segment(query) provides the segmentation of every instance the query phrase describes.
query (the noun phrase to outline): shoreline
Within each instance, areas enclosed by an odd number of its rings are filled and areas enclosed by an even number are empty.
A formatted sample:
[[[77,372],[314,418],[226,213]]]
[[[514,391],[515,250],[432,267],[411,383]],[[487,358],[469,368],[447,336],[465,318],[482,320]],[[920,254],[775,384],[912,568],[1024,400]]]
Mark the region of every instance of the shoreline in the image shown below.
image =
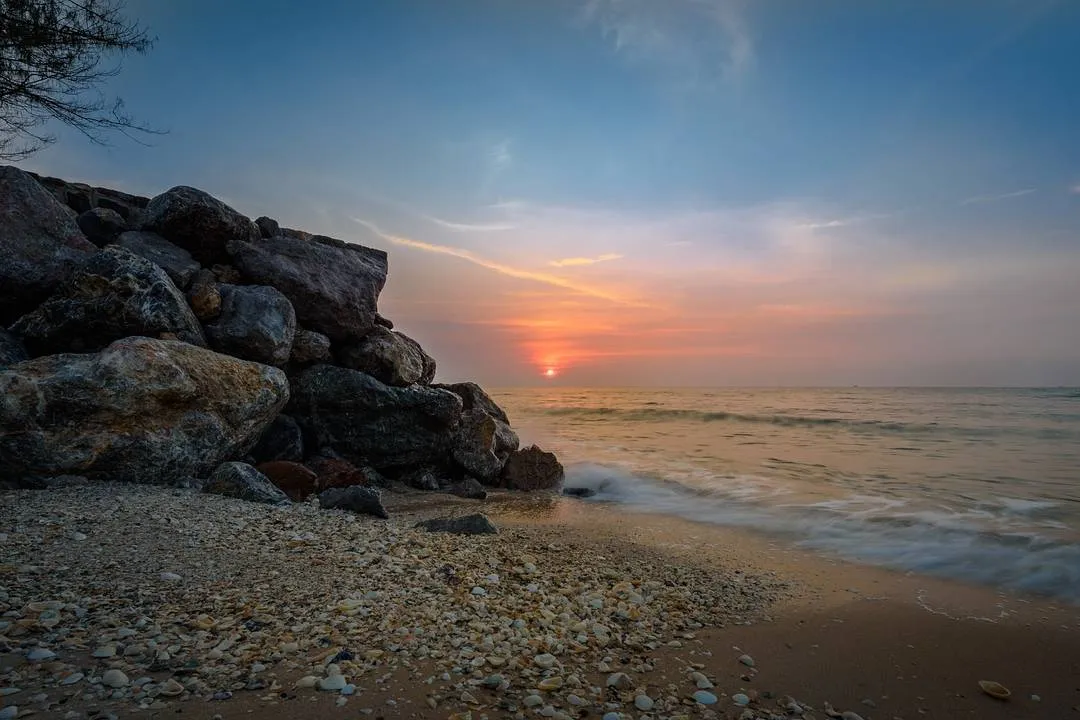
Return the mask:
[[[167,717],[182,709],[186,717],[289,717],[316,711],[327,717],[433,717],[534,717],[546,707],[572,718],[621,709],[625,717],[770,717],[791,695],[820,720],[827,703],[865,718],[1067,717],[1080,702],[1080,608],[836,560],[743,532],[550,496],[494,493],[482,502],[426,493],[384,493],[391,522],[318,510],[306,503],[282,510],[176,489],[105,485],[10,493],[0,511],[0,546],[7,558],[41,557],[33,573],[6,560],[0,573],[1,603],[30,621],[24,608],[67,583],[79,586],[67,605],[96,597],[80,621],[61,608],[58,626],[27,622],[0,656],[0,687],[22,687],[24,691],[0,699],[53,718],[98,707],[121,716]],[[152,678],[152,687],[163,688],[171,675],[184,686],[183,695],[147,697],[146,710],[130,699],[85,699],[91,677],[112,663]],[[484,511],[500,527],[500,535],[459,537],[412,530],[419,519]],[[353,697],[292,687],[304,675],[323,676],[326,658],[344,650],[354,657],[338,663],[358,691]],[[714,683],[719,703],[707,707],[691,703],[693,663]],[[46,640],[62,665],[20,663],[31,643]],[[1009,703],[997,702],[979,692],[980,679],[997,680],[1014,691]],[[605,681],[612,672],[627,672],[637,689],[610,694]],[[49,710],[25,702],[43,689],[52,698],[75,697]],[[86,677],[67,687],[52,680],[65,664]],[[501,691],[485,688],[481,681],[500,673],[510,686]],[[157,671],[148,651],[177,650]],[[544,650],[557,659],[551,670],[530,662]],[[643,691],[655,704],[649,713],[634,708],[634,700]],[[561,678],[562,687],[533,692],[544,678]],[[529,627],[520,634],[505,625],[516,613]],[[114,659],[88,656],[102,645],[118,650]],[[608,625],[607,645],[598,645],[595,624]],[[730,702],[741,691],[752,701],[748,710]],[[754,658],[754,669],[736,661],[744,652]],[[206,701],[217,692],[233,692],[228,700]],[[176,572],[181,581],[162,580],[161,572]],[[544,704],[526,707],[531,694]]]

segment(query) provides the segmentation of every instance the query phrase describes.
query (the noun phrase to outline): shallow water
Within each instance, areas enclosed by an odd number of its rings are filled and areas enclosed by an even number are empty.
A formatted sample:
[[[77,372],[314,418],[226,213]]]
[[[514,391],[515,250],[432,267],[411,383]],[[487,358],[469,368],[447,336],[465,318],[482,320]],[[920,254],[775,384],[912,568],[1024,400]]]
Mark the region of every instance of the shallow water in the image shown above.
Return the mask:
[[[669,514],[701,522],[752,528],[851,559],[1080,601],[1080,389],[568,389],[536,388],[494,392],[524,437],[557,452],[567,467],[567,485],[597,490],[592,502],[618,503],[632,510]]]

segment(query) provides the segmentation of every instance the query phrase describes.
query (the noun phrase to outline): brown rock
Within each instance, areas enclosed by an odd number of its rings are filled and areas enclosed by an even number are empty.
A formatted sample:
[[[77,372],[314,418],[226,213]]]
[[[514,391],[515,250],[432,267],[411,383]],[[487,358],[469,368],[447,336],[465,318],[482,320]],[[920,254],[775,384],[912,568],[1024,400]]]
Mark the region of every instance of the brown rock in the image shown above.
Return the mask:
[[[501,484],[510,489],[525,491],[542,490],[557,490],[561,485],[565,477],[564,469],[554,454],[543,450],[535,445],[510,453],[501,475]]]
[[[301,501],[312,494],[318,492],[317,474],[300,463],[285,461],[273,461],[258,465],[257,469],[267,477],[274,485],[280,489],[291,499],[295,501]]]
[[[222,297],[215,275],[211,270],[202,269],[196,276],[187,295],[188,303],[195,315],[200,321],[207,322],[216,319],[221,312]]]

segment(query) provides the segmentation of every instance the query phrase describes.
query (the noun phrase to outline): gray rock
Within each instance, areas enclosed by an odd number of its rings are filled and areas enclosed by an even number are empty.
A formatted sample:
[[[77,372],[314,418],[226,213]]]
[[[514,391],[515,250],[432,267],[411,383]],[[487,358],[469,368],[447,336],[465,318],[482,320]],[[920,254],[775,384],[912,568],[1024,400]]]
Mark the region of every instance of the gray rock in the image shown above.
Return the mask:
[[[318,363],[327,363],[332,359],[330,339],[323,334],[298,327],[295,334],[290,358],[290,362],[296,365],[308,365]]]
[[[417,523],[416,527],[422,528],[432,532],[443,532],[457,534],[498,534],[497,528],[485,515],[477,513],[465,516],[453,518],[441,518],[431,519]]]
[[[451,486],[446,490],[449,494],[468,499],[485,500],[488,494],[481,483],[474,478],[465,478],[464,480]]]
[[[43,302],[72,272],[76,266],[98,249],[83,236],[76,222],[75,214],[28,174],[14,167],[4,165],[0,170],[0,326],[5,327]]]
[[[279,414],[267,427],[249,453],[256,463],[262,463],[281,460],[295,462],[300,462],[303,458],[303,442],[301,429],[294,418],[284,414]]]
[[[323,491],[318,495],[320,506],[325,509],[342,509],[357,513],[371,515],[385,519],[389,516],[382,503],[380,491],[374,488],[359,486],[352,486],[343,488],[331,488]]]
[[[0,370],[1,370],[30,358],[18,337],[1,328],[0,329]]]
[[[461,399],[450,392],[423,386],[396,388],[388,386],[365,373],[327,365],[316,365],[304,371],[294,384],[294,396],[290,412],[298,421],[315,447],[331,449],[358,466],[369,465],[381,471],[391,468],[406,468],[432,464],[441,465],[448,459],[450,443],[461,413]]]
[[[62,352],[85,352],[99,350],[115,340],[131,336],[168,337],[201,346],[206,345],[201,326],[178,289],[160,267],[120,247],[110,246],[90,257],[54,295],[37,309],[21,318],[11,328],[20,335],[28,351],[34,356]]]
[[[464,410],[468,411],[477,408],[509,426],[510,421],[504,410],[494,402],[488,394],[478,385],[472,382],[463,382],[450,384],[434,384],[433,387],[449,390],[462,398]]]
[[[254,502],[270,504],[289,504],[289,498],[254,467],[245,463],[237,462],[226,462],[217,467],[203,486],[204,492],[226,496]]]
[[[51,476],[72,473],[100,479],[165,484],[208,475],[221,461],[244,454],[288,399],[288,384],[284,373],[275,368],[232,358],[185,343],[136,337],[119,340],[97,354],[56,355],[30,360],[0,373],[0,477]]]
[[[409,486],[420,490],[431,491],[438,491],[441,487],[436,469],[429,467],[425,467],[412,470],[402,475],[399,480]]]
[[[292,305],[284,295],[272,287],[260,286],[240,286],[223,284],[218,287],[222,300],[220,312],[215,322],[206,326],[206,335],[212,348],[221,352],[245,359],[277,366],[284,365],[289,359],[296,329],[296,320]]]
[[[106,208],[96,207],[81,213],[77,218],[77,225],[89,241],[100,247],[114,241],[117,236],[129,229],[129,224],[117,211]]]
[[[158,233],[174,244],[190,252],[195,259],[204,265],[229,262],[225,246],[232,241],[252,241],[258,238],[258,230],[249,219],[224,203],[205,192],[191,187],[177,186],[151,199],[145,210],[142,229]]]
[[[467,472],[489,485],[496,483],[508,455],[499,456],[495,453],[497,426],[499,422],[495,418],[476,407],[463,413],[455,438],[452,453],[454,460]]]
[[[385,317],[378,313],[377,312],[374,319],[376,325],[387,328],[392,330],[394,327],[394,323],[389,319]]]
[[[595,496],[597,493],[596,489],[581,487],[563,487],[562,494],[567,496],[581,498],[587,498]]]
[[[121,233],[116,240],[116,244],[152,262],[162,268],[180,289],[187,289],[201,268],[188,251],[171,243],[158,234],[144,231],[132,231]]]
[[[269,238],[277,236],[281,234],[281,228],[277,221],[266,216],[261,216],[254,221],[262,238]]]
[[[250,283],[273,286],[285,294],[293,304],[298,322],[305,327],[322,333],[335,342],[346,343],[362,339],[373,328],[378,297],[385,283],[387,271],[387,258],[385,252],[318,236],[306,241],[282,235],[253,242],[237,240],[229,245],[234,265]]]
[[[554,454],[542,450],[534,445],[511,453],[503,469],[500,480],[502,485],[510,489],[523,491],[544,490],[558,490],[564,481],[565,475],[563,467]]]
[[[376,325],[362,340],[347,346],[338,354],[338,365],[364,372],[389,385],[406,386],[418,383],[428,385],[435,375],[435,362],[421,347],[418,343],[405,335]]]

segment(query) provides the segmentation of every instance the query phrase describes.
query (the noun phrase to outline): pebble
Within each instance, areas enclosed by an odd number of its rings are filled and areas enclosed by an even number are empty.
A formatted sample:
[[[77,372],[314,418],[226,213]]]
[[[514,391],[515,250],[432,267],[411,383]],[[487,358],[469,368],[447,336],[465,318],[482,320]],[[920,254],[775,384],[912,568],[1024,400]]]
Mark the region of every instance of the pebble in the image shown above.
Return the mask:
[[[45,662],[56,658],[56,653],[46,648],[36,647],[27,654],[27,659],[31,662]]]
[[[341,690],[340,693],[345,696],[353,696],[356,692],[356,685],[349,683],[344,686]]]
[[[556,690],[562,687],[564,683],[564,678],[557,676],[553,677],[545,678],[538,683],[538,689],[545,691],[551,691]]]
[[[171,572],[163,572],[159,575],[161,580],[167,582],[179,582],[183,578],[178,574]]]
[[[80,672],[74,672],[64,677],[60,682],[61,685],[72,685],[77,683],[84,679],[85,675]]]
[[[160,694],[169,697],[175,697],[181,695],[185,689],[183,685],[173,678],[169,678],[160,688]]]
[[[337,707],[342,707],[347,704],[348,700],[346,697],[338,697],[335,703]]]
[[[625,673],[617,672],[608,676],[606,683],[607,687],[613,687],[617,689],[624,690],[629,689],[633,687],[633,682],[629,676]]]
[[[117,653],[117,649],[116,645],[109,644],[109,645],[100,646],[93,651],[92,657],[97,658],[110,658],[115,657]]]
[[[324,691],[340,692],[348,683],[345,677],[339,674],[331,674],[319,681],[319,688]]]
[[[743,706],[747,706],[750,702],[750,698],[745,694],[741,693],[737,693],[732,696],[732,700],[736,705]]]
[[[840,720],[863,720],[863,718],[858,714],[852,711],[846,711],[840,714]]]
[[[704,690],[700,690],[693,693],[692,697],[694,701],[703,705],[709,705],[716,704],[718,700],[717,696]]]
[[[696,688],[705,690],[714,688],[714,684],[703,674],[699,672],[693,672],[690,678],[694,681]]]
[[[0,720],[14,720],[18,715],[18,707],[14,705],[10,705],[0,710]]]
[[[486,589],[480,586],[476,586],[472,588],[471,594],[475,596],[485,596],[488,594]]]
[[[309,688],[313,688],[320,682],[320,678],[312,675],[308,675],[300,678],[295,684],[295,687],[303,689]]]
[[[120,688],[125,687],[129,684],[129,680],[126,674],[117,669],[113,668],[106,671],[101,677],[101,683],[107,687],[116,688]]]
[[[6,687],[4,688],[0,688],[0,697],[16,694],[22,692],[22,688],[12,687]]]
[[[738,662],[748,667],[755,667],[755,661],[751,656],[747,654],[743,654],[738,658]]]
[[[622,720],[622,716],[616,712],[607,712],[602,716],[602,720]]]
[[[552,667],[556,664],[557,660],[553,655],[546,653],[535,655],[532,662],[539,667],[547,669]]]
[[[541,696],[534,694],[526,696],[523,700],[523,704],[527,707],[536,707],[540,706],[544,704],[544,700]]]
[[[652,698],[644,694],[640,694],[635,697],[634,704],[636,708],[642,711],[650,711],[654,706],[654,702]]]

